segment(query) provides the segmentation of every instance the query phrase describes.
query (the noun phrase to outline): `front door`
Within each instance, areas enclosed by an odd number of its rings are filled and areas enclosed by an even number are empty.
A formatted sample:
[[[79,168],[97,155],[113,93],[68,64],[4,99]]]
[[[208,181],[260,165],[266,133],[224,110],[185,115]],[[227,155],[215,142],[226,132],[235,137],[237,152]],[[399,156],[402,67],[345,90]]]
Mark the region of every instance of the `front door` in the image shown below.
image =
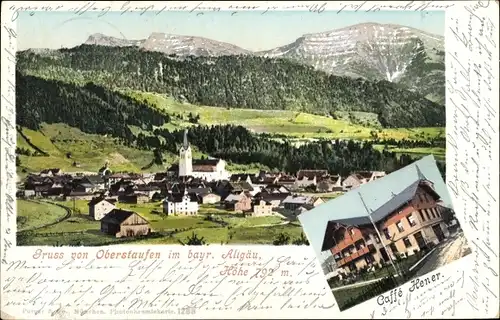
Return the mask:
[[[385,249],[386,248],[380,248],[380,250],[379,250],[383,260],[386,261],[390,260],[389,259],[389,257]]]
[[[445,237],[443,232],[439,224],[435,224],[437,225],[432,226],[432,228],[437,237],[439,242],[446,238]]]
[[[420,249],[421,249],[425,248],[426,244],[421,231],[414,233],[414,237],[416,241],[419,248]]]

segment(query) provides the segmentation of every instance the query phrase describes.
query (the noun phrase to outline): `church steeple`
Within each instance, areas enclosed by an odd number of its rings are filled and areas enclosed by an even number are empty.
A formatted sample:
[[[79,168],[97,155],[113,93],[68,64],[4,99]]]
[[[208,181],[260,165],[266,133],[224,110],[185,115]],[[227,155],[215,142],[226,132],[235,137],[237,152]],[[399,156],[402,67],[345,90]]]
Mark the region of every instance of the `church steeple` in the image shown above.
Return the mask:
[[[191,176],[193,171],[192,167],[192,158],[191,149],[188,142],[187,137],[187,132],[188,132],[187,128],[184,132],[183,146],[180,148],[179,153],[179,176],[182,177]]]

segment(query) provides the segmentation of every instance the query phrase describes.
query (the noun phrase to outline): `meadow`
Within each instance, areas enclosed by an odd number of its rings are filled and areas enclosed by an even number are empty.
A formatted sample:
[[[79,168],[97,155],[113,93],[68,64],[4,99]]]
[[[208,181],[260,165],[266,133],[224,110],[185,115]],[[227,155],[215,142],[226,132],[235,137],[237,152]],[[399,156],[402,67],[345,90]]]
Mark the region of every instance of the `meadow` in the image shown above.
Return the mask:
[[[44,223],[56,221],[62,215],[55,215],[50,217],[46,216],[41,222],[36,223],[37,209],[24,210],[23,216],[30,218],[35,217],[32,223],[41,227],[26,235],[21,232],[21,237],[17,240],[22,245],[85,245],[89,246],[126,243],[143,244],[177,244],[186,243],[194,233],[208,244],[272,244],[273,240],[281,233],[286,233],[293,239],[298,238],[302,232],[302,228],[298,225],[290,223],[277,216],[259,217],[244,217],[240,215],[227,212],[212,205],[202,205],[198,216],[168,216],[156,213],[161,211],[161,202],[136,205],[117,203],[118,208],[135,211],[149,221],[153,232],[155,236],[146,238],[128,239],[118,239],[100,232],[100,222],[92,220],[88,214],[87,200],[77,200],[75,201],[52,201],[72,211],[70,216],[55,224],[43,228]],[[51,206],[66,211],[50,203],[40,202],[40,205]],[[22,205],[26,200],[18,200]],[[206,219],[209,215],[214,219]]]
[[[141,101],[147,101],[152,107],[160,109],[177,116],[166,127],[171,128],[188,127],[194,125],[188,121],[189,114],[200,116],[199,123],[205,125],[228,124],[241,125],[257,133],[271,133],[285,135],[292,138],[358,139],[356,140],[373,139],[375,134],[382,139],[397,139],[427,140],[434,137],[444,136],[444,128],[381,128],[375,114],[359,112],[340,112],[336,114],[335,118],[301,112],[285,110],[266,110],[227,108],[194,105],[177,101],[170,97],[155,93],[124,90],[122,92]]]

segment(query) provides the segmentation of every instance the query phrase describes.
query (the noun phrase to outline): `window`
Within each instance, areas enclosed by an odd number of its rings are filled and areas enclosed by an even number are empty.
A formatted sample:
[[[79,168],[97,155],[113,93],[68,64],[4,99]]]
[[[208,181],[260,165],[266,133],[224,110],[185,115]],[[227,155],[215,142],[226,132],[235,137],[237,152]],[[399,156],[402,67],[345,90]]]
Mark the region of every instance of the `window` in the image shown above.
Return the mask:
[[[424,217],[424,213],[423,215],[422,210],[419,210],[419,214],[422,221],[426,221],[426,219]]]
[[[388,240],[392,238],[391,237],[388,229],[386,227],[385,229],[384,227],[383,232],[385,236],[387,240],[388,238]]]
[[[396,224],[397,228],[399,232],[404,232],[404,228],[402,222],[403,221],[398,221]]]
[[[441,217],[441,213],[438,207],[435,207],[436,212],[439,217]]]
[[[375,242],[378,243],[380,243],[381,242],[377,234],[374,234],[373,237],[375,238]]]
[[[407,216],[407,220],[410,226],[410,227],[414,227],[417,224],[412,214],[411,214]]]
[[[355,234],[355,231],[352,227],[350,230],[350,234],[353,235]]]
[[[412,246],[412,244],[409,238],[408,237],[404,237],[406,238],[403,238],[403,242],[406,248],[408,248]]]
[[[431,219],[427,209],[424,209],[425,217],[426,215],[426,220],[427,220]]]

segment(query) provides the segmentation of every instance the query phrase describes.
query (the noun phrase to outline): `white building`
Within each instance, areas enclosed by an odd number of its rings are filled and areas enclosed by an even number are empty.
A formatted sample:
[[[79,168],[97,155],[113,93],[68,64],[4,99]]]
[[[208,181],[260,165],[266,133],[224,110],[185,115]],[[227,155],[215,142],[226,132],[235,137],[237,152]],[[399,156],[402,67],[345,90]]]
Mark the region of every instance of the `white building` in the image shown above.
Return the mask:
[[[168,215],[172,214],[189,215],[197,215],[199,208],[198,199],[195,194],[190,194],[185,191],[182,195],[181,193],[175,194],[171,194],[166,198],[164,199],[163,204],[163,212]]]
[[[88,203],[89,209],[89,216],[95,220],[100,220],[110,212],[114,209],[116,209],[116,206],[110,202],[105,199],[99,198],[94,198]]]
[[[226,170],[226,162],[221,159],[202,159],[192,160],[192,151],[187,139],[187,130],[184,131],[184,140],[183,145],[180,149],[179,153],[180,159],[179,157],[178,173],[179,177],[191,176],[191,177],[203,179],[207,181],[215,181],[229,179],[230,175]]]

